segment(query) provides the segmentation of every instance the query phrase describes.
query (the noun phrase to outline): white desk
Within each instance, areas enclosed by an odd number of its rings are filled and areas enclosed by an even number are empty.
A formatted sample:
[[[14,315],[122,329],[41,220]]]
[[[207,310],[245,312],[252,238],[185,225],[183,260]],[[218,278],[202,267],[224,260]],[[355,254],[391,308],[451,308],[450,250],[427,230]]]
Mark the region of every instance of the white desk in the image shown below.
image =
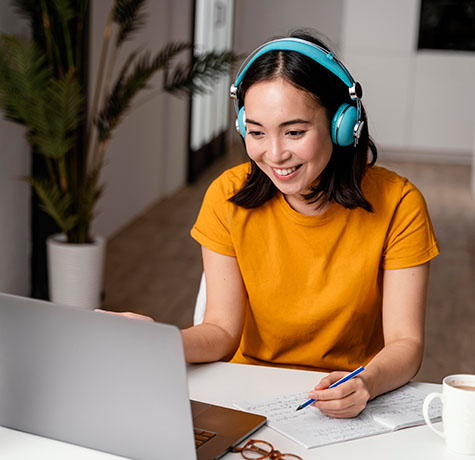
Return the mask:
[[[250,399],[256,399],[311,389],[319,379],[320,374],[306,371],[299,371],[222,363],[189,366],[189,377],[190,397],[194,399],[231,407],[234,402]],[[425,426],[421,426],[395,432],[307,450],[268,427],[264,427],[255,434],[255,438],[270,441],[279,451],[294,453],[306,460],[317,459],[321,460],[328,459],[332,460],[346,458],[366,460],[413,460],[440,460],[467,460],[472,457],[454,454],[446,450],[443,441]],[[123,458],[0,427],[0,460],[118,460]],[[427,392],[439,390],[440,385],[415,383],[415,386]],[[241,460],[240,454],[227,454],[225,460]]]
[[[424,425],[389,433],[312,449],[305,449],[268,427],[264,427],[254,434],[253,438],[266,440],[282,453],[293,453],[305,460],[347,459],[356,460],[439,460],[467,460],[475,457],[454,454],[446,450],[443,440]],[[307,371],[299,371],[256,366],[251,366],[223,363],[214,363],[209,365],[189,366],[190,398],[230,407],[235,402],[252,399],[264,398],[311,389],[324,374]],[[413,383],[414,386],[428,393],[441,390],[441,385],[417,383]],[[229,454],[222,458],[226,460],[241,460],[237,454]]]

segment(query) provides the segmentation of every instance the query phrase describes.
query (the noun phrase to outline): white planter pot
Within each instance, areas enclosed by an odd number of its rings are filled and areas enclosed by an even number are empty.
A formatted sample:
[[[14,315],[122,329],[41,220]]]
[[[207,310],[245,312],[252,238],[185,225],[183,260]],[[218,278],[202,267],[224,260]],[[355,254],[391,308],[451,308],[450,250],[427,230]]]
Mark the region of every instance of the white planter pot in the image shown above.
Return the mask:
[[[74,244],[66,243],[65,234],[50,235],[47,241],[48,270],[50,298],[52,302],[89,309],[99,308],[101,304],[101,294],[103,282],[104,259],[105,253],[105,240],[101,237],[95,237],[93,243],[87,244]]]

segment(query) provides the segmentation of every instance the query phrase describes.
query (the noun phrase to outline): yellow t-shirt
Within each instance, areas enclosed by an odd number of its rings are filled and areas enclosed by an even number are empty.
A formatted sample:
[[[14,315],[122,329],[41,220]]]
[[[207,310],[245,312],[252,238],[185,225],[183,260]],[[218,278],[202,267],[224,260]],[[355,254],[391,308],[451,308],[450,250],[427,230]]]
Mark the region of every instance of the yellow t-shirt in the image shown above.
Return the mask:
[[[323,214],[310,216],[301,214],[292,209],[280,192],[259,208],[246,209],[227,201],[243,185],[251,166],[247,163],[226,171],[211,184],[205,196],[198,218],[191,232],[193,238],[212,251],[237,258],[248,296],[249,304],[240,345],[232,362],[320,370],[351,370],[368,362],[383,346],[382,315],[382,270],[405,268],[422,264],[435,257],[439,252],[424,198],[413,184],[393,172],[377,166],[369,167],[361,183],[364,195],[375,211],[370,213],[360,208],[349,210],[335,203]]]

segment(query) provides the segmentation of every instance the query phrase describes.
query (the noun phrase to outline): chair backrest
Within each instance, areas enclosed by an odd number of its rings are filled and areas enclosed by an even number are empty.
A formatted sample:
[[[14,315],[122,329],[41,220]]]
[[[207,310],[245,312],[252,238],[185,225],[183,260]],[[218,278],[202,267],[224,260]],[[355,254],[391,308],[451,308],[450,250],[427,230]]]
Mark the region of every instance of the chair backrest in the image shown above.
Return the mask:
[[[201,278],[198,295],[196,299],[193,320],[193,325],[197,325],[202,323],[203,321],[206,309],[206,284],[205,275],[203,271]]]

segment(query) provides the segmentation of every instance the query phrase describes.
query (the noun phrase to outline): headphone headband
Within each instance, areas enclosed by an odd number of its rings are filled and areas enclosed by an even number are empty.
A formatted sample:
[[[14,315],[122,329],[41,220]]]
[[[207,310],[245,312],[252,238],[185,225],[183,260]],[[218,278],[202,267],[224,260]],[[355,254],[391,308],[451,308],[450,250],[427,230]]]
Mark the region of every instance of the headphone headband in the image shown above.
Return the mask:
[[[238,107],[237,100],[237,92],[238,88],[250,66],[261,56],[266,53],[272,51],[294,51],[306,56],[324,67],[341,80],[349,89],[349,98],[354,101],[355,106],[342,105],[337,112],[338,118],[332,120],[332,138],[334,143],[341,145],[348,145],[353,142],[356,146],[363,124],[361,120],[361,105],[362,89],[360,84],[354,80],[349,72],[343,64],[335,57],[333,53],[318,45],[309,41],[294,37],[288,37],[267,42],[256,49],[249,55],[240,67],[235,82],[231,85],[230,92],[231,98],[235,100],[234,103],[236,112],[238,116],[236,127],[238,132],[245,138],[245,130],[244,111]],[[352,110],[347,110],[344,106],[349,106]],[[348,115],[344,114],[348,111]]]
[[[241,66],[238,72],[235,83],[236,88],[240,84],[245,74],[254,61],[264,54],[271,51],[295,51],[306,56],[319,63],[337,76],[349,87],[353,86],[355,82],[348,71],[336,58],[333,53],[315,44],[305,40],[297,38],[290,37],[286,38],[273,40],[265,43],[251,53]]]

